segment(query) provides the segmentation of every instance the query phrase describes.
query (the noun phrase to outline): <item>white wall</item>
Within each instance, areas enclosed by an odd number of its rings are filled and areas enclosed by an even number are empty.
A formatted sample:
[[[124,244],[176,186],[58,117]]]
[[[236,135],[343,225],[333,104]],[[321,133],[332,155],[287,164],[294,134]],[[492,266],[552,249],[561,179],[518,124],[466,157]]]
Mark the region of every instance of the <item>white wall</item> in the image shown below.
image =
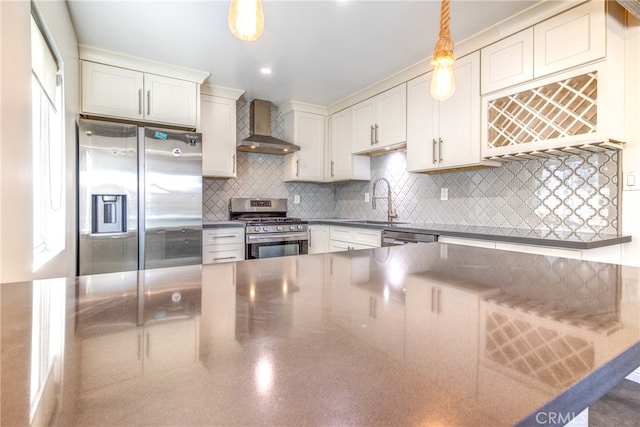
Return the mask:
[[[1,38],[2,72],[2,93],[1,106],[2,126],[0,130],[0,149],[2,158],[0,195],[2,212],[2,221],[0,225],[0,244],[2,257],[0,261],[0,281],[4,282],[25,279],[31,277],[32,243],[31,219],[32,203],[31,157],[30,126],[30,6],[28,1],[0,1],[2,10],[0,30],[2,34]]]
[[[31,125],[30,5],[27,0],[14,1],[0,1],[0,33],[1,99],[0,120],[0,282],[27,280],[37,277],[52,277],[73,275],[75,270],[75,116],[78,110],[78,81],[77,42],[65,2],[61,0],[38,1],[37,5],[46,26],[63,58],[64,66],[66,113],[66,207],[67,211],[66,236],[66,249],[37,272],[32,272],[32,170]]]

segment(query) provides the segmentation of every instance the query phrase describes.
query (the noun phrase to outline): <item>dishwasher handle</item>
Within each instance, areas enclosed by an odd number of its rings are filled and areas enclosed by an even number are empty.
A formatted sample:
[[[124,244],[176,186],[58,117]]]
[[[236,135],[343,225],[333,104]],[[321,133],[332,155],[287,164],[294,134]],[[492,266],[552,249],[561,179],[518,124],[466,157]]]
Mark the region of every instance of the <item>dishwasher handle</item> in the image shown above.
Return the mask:
[[[403,232],[392,230],[383,230],[381,234],[381,246],[387,246],[400,245],[412,243],[432,243],[438,241],[438,236],[433,234],[410,232]]]

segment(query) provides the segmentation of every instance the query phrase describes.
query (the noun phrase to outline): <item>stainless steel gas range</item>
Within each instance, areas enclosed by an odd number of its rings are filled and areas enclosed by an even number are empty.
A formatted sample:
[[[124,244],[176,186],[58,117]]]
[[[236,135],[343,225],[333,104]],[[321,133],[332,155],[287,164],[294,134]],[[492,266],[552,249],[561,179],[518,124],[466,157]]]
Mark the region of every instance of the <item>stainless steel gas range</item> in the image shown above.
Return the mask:
[[[230,220],[245,221],[245,259],[254,259],[304,254],[308,254],[308,223],[300,219],[287,216],[287,199],[279,198],[232,198],[229,204]]]

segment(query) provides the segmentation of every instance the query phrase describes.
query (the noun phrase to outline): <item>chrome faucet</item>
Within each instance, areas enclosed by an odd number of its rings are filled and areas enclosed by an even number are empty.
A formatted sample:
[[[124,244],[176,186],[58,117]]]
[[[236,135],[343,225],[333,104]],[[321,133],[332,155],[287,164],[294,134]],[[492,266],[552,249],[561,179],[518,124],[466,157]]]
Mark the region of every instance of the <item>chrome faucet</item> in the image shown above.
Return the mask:
[[[393,219],[398,217],[397,213],[393,211],[392,199],[392,195],[391,191],[390,184],[387,179],[383,178],[379,178],[374,182],[373,187],[372,194],[373,192],[372,201],[372,208],[376,210],[376,199],[387,199],[388,207],[388,222],[391,223]],[[379,181],[384,181],[387,185],[388,191],[386,197],[376,197],[376,186]]]

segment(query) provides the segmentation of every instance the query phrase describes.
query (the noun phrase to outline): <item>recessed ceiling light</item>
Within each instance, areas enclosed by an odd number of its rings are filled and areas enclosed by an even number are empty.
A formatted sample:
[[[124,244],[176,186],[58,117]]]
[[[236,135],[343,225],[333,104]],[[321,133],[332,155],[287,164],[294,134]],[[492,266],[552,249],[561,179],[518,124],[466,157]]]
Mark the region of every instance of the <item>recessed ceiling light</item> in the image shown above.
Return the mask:
[[[263,74],[268,75],[272,73],[272,71],[271,69],[267,67],[264,67],[260,69],[261,74]]]

